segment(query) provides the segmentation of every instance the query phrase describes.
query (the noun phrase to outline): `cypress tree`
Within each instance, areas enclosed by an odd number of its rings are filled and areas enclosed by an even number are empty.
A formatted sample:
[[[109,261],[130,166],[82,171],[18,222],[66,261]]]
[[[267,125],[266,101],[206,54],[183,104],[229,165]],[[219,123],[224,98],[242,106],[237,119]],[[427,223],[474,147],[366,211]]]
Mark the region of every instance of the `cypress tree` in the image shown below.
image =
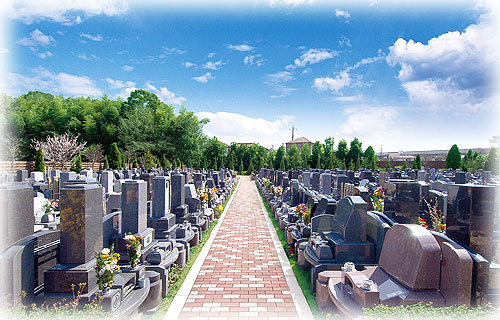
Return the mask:
[[[255,170],[254,167],[253,163],[252,158],[250,158],[250,162],[249,164],[248,171],[251,173]]]
[[[109,160],[108,158],[109,166],[113,169],[119,169],[122,165],[122,157],[120,152],[117,146],[117,143],[113,143],[110,147]]]
[[[163,154],[160,162],[161,163],[161,167],[166,168],[167,168],[167,159],[165,155],[166,154]]]
[[[166,167],[164,168],[170,168],[171,166],[171,164],[169,160],[167,158],[165,163]]]
[[[109,169],[109,165],[108,161],[107,156],[105,156],[103,162],[103,168],[105,169]],[[134,163],[136,164],[136,159]]]
[[[415,159],[416,167],[415,169],[421,170],[421,159],[419,154],[418,153]]]
[[[461,154],[457,145],[455,143],[450,149],[447,155],[445,163],[446,164],[446,168],[450,168],[455,170],[459,168],[461,163]]]
[[[74,157],[71,164],[70,169],[72,171],[79,173],[82,169],[82,162],[81,155],[77,155],[79,156]]]
[[[408,168],[408,166],[406,160],[403,162],[402,169],[403,170],[409,169]]]
[[[45,165],[43,151],[40,149],[39,148],[35,156],[34,162],[34,171],[46,172],[45,171]]]
[[[484,166],[484,170],[490,171],[494,175],[498,175],[500,172],[500,156],[498,151],[495,147],[491,147],[486,161]]]
[[[145,154],[145,169],[149,170],[150,169],[154,167],[155,165],[153,160],[153,156],[150,150],[148,149]]]
[[[224,157],[221,157],[221,159],[220,163],[219,168],[224,168]]]
[[[280,163],[279,169],[283,171],[287,170],[286,169],[284,159],[284,157],[282,157]]]
[[[241,174],[244,170],[244,168],[243,159],[241,159],[240,161],[239,170],[238,170]]]
[[[386,172],[387,170],[392,168],[390,162],[390,158],[388,158],[386,168]]]

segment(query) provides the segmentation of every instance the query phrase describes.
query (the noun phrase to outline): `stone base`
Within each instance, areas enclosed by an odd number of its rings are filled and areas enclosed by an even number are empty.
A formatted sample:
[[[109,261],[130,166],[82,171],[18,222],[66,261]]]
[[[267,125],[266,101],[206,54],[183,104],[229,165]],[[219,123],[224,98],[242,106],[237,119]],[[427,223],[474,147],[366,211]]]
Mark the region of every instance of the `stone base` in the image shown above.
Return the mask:
[[[85,283],[86,285],[83,290],[82,293],[86,294],[93,291],[97,288],[96,283],[96,274],[94,268],[96,262],[95,258],[86,264],[76,265],[63,265],[59,264],[45,271],[44,276],[44,290],[46,293],[61,294],[72,294],[73,290],[72,285],[75,285],[75,291],[77,290],[80,283]]]

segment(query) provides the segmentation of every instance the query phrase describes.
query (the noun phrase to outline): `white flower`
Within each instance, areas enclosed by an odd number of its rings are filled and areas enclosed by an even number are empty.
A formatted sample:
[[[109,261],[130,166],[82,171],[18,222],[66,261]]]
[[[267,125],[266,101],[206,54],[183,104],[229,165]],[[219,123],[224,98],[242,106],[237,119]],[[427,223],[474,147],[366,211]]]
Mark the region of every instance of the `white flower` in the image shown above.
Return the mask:
[[[127,241],[132,240],[133,236],[134,235],[127,235],[123,238]]]
[[[110,254],[110,249],[106,248],[103,248],[101,253],[106,255]]]

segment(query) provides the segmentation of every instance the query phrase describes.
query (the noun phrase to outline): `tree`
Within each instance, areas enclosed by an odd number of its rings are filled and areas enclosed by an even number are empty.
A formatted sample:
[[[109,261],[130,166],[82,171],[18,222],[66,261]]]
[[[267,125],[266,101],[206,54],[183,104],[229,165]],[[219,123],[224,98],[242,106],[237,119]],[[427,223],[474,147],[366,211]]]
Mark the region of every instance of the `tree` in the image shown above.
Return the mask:
[[[101,145],[92,145],[84,149],[83,154],[92,164],[92,168],[94,168],[95,163],[98,162],[102,161],[104,157]]]
[[[240,161],[239,170],[238,170],[241,174],[244,170],[243,159],[241,159]]]
[[[294,169],[299,169],[301,161],[301,158],[300,153],[296,145],[294,144],[293,144],[288,151],[288,156],[290,160],[290,167]]]
[[[321,159],[323,151],[322,148],[323,150],[321,143],[318,141],[317,141],[313,144],[312,148],[312,152],[310,161],[310,165],[315,167],[316,168],[321,168]]]
[[[376,168],[376,164],[374,160],[376,157],[375,152],[372,146],[370,146],[365,150],[364,155],[364,167],[373,170],[377,169]]]
[[[79,153],[77,156],[73,158],[70,168],[70,171],[73,171],[79,173],[82,169],[82,161],[81,156]]]
[[[281,157],[281,162],[280,160],[279,168],[281,171],[285,171],[286,169],[284,158],[285,157]]]
[[[405,159],[402,166],[402,170],[404,170],[408,169],[407,161]]]
[[[459,168],[461,163],[461,154],[459,149],[457,145],[455,143],[450,149],[447,155],[445,163],[446,167],[455,170]]]
[[[103,168],[107,170],[108,168],[109,170],[109,163],[107,157],[108,156],[105,156],[103,162]],[[137,167],[137,166],[138,165],[134,166]]]
[[[284,158],[286,154],[284,145],[281,145],[276,152],[275,156],[274,157],[274,168],[278,168],[282,170],[286,170],[284,168]],[[282,167],[282,163],[283,161],[283,165]]]
[[[344,169],[347,167],[348,159],[348,149],[347,142],[343,139],[339,141],[337,148],[336,155],[337,159],[343,163],[342,169]]]
[[[486,161],[484,166],[484,170],[491,171],[492,175],[496,175],[500,174],[500,155],[498,151],[495,147],[491,147]]]
[[[250,163],[248,169],[249,172],[251,173],[255,170],[254,167],[252,159],[250,159]]]
[[[34,161],[34,171],[45,172],[45,165],[43,151],[40,149],[39,149],[36,154]]]
[[[387,170],[392,168],[390,162],[390,160],[389,156],[387,162],[386,167],[386,171],[389,171]]]
[[[417,154],[417,155],[414,162],[415,164],[415,169],[421,170],[421,158],[419,154]]]
[[[146,170],[148,170],[156,166],[153,160],[153,156],[150,150],[147,150],[144,156],[145,160],[144,166]]]
[[[19,137],[12,135],[8,135],[6,139],[6,153],[7,159],[11,161],[11,172],[14,173],[14,169],[15,169],[14,163],[16,159],[20,152],[21,139]]]
[[[138,166],[138,162],[136,157],[132,162],[132,168],[137,168]]]
[[[361,159],[363,154],[362,147],[362,143],[355,137],[350,143],[350,148],[347,155],[348,161],[349,162],[354,164],[355,166],[355,170],[359,169],[359,164],[361,163]]]
[[[45,140],[32,140],[32,147],[37,151],[41,149],[45,157],[50,161],[54,162],[54,164],[60,163],[61,167],[61,170],[64,170],[66,164],[72,159],[75,154],[79,154],[83,150],[85,146],[85,142],[79,143],[78,141],[79,135],[74,136],[70,136],[67,132],[62,135],[48,136]]]
[[[161,167],[165,169],[166,168],[168,167],[167,164],[168,161],[165,155],[166,154],[163,154],[160,162],[161,163]]]
[[[122,160],[121,153],[118,148],[117,143],[112,143],[111,146],[109,154],[109,159],[108,157],[109,164],[112,169],[119,169],[121,166],[122,168]]]
[[[301,163],[303,168],[308,168],[309,166],[309,161],[311,153],[310,148],[308,143],[304,143],[300,151],[302,163]]]
[[[462,160],[461,167],[461,168],[464,172],[471,171],[469,172],[474,172],[479,169],[481,169],[485,167],[485,163],[487,159],[487,156],[482,154],[478,154],[477,152],[472,152],[472,150],[468,150],[468,151]]]

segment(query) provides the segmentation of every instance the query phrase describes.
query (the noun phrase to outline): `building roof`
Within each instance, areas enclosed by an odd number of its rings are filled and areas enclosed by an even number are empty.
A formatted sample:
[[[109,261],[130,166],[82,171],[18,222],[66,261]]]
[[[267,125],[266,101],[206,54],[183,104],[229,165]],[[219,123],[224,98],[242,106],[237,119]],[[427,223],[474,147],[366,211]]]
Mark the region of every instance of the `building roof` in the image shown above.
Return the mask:
[[[286,144],[304,143],[312,143],[311,141],[304,137],[299,137],[301,138],[298,138],[292,141],[286,142]]]

